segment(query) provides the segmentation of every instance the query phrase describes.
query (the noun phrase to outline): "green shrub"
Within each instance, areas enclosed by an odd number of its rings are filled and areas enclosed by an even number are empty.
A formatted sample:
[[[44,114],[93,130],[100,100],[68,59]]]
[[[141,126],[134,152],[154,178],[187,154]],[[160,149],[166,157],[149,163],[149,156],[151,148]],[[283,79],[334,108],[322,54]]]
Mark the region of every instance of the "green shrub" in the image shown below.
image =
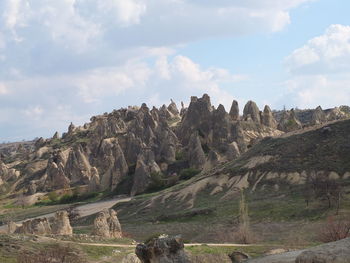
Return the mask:
[[[175,158],[177,161],[184,160],[184,153],[182,151],[178,151],[177,153],[176,151]]]
[[[151,173],[150,178],[151,181],[147,189],[147,192],[153,192],[161,190],[165,188],[167,184],[166,183],[166,179],[165,179],[163,174],[159,172],[153,172],[155,173]]]
[[[48,196],[49,200],[52,202],[57,202],[59,198],[58,194],[54,191],[53,191],[49,193]]]
[[[187,168],[189,169],[185,169],[180,172],[180,180],[187,180],[193,177],[201,172],[200,170],[193,168]]]

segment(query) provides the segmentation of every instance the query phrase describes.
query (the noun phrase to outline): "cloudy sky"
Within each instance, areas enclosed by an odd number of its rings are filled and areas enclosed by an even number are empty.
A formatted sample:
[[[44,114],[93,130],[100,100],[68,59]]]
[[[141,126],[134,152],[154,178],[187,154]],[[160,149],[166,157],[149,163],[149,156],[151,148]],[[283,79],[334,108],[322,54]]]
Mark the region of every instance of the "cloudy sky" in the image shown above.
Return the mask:
[[[91,116],[129,105],[139,105],[143,102],[158,106],[169,102],[170,98],[187,103],[192,95],[201,96],[204,92],[210,95],[214,104],[223,103],[227,109],[233,99],[237,99],[242,109],[248,99],[255,100],[261,108],[265,103],[276,109],[287,107],[311,108],[320,105],[325,108],[350,103],[350,1],[345,0],[95,0],[0,0],[0,142],[30,139],[38,136],[49,137],[56,131],[64,132],[71,121],[78,125],[88,121]]]

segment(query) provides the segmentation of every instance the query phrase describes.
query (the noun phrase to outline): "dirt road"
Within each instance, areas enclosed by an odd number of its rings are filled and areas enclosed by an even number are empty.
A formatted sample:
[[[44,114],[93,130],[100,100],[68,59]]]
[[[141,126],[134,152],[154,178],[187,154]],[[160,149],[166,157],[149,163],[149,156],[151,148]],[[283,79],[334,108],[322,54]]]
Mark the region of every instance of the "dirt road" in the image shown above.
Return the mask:
[[[105,209],[111,208],[112,207],[116,204],[122,202],[126,202],[131,200],[131,198],[116,198],[110,200],[95,202],[96,203],[91,203],[78,206],[76,208],[82,217],[88,216],[96,213]],[[50,213],[48,214],[42,215],[37,217],[29,218],[26,219],[21,221],[16,222],[17,224],[21,224],[22,222],[30,219],[41,218],[48,218],[53,217],[55,213]],[[8,226],[0,226],[0,232],[6,230]]]

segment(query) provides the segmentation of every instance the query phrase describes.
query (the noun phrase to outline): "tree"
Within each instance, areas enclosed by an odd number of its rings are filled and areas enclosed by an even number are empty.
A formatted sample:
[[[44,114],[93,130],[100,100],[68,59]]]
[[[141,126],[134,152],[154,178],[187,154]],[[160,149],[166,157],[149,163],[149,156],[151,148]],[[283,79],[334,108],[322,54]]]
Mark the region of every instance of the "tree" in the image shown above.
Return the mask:
[[[322,201],[327,201],[327,204],[329,209],[335,206],[337,210],[336,209],[336,214],[338,214],[340,206],[340,203],[343,197],[343,189],[339,181],[325,177],[313,176],[315,177],[310,177],[314,193],[316,199],[318,199]]]
[[[250,220],[248,212],[248,205],[246,201],[244,190],[241,190],[239,206],[239,223],[238,230],[236,235],[238,240],[243,243],[246,244],[252,243],[253,239],[253,236],[250,227]]]
[[[319,236],[320,241],[327,243],[343,239],[349,236],[350,234],[350,220],[348,219],[346,220],[336,219],[333,217],[329,217],[326,222],[322,227]]]

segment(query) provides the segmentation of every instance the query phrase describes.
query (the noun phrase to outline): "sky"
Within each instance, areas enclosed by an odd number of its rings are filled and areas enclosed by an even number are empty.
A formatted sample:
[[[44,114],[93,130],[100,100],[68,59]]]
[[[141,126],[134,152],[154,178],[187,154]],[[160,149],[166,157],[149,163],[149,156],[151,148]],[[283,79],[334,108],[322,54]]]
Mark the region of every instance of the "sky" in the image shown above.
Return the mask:
[[[144,102],[150,106],[168,104],[171,99],[188,104],[191,96],[200,96],[208,92],[214,105],[223,104],[228,112],[233,99],[238,100],[241,110],[249,99],[255,101],[261,109],[266,103],[274,109],[291,108],[314,108],[320,105],[324,108],[350,104],[350,1],[344,0],[92,0],[0,0],[0,142],[26,140],[38,137],[50,137],[57,131],[64,133],[71,122],[79,126],[89,121],[89,117],[132,105],[140,105]]]

